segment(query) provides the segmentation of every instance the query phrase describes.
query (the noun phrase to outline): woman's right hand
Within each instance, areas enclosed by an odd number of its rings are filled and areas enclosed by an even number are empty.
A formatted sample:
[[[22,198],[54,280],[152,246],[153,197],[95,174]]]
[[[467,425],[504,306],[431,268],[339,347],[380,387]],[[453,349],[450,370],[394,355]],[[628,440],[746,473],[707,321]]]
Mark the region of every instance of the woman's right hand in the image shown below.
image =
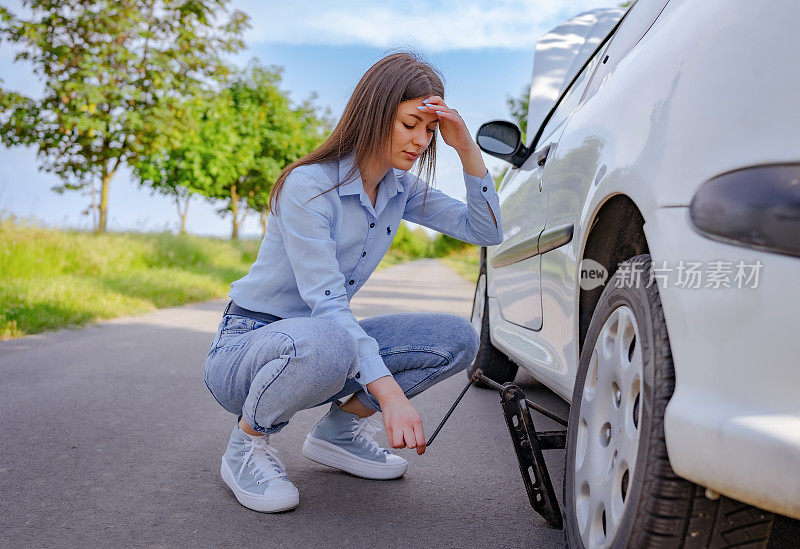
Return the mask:
[[[425,451],[425,440],[421,418],[416,410],[391,376],[385,376],[375,380],[367,385],[368,390],[378,401],[381,407],[383,420],[389,443],[392,448],[416,448],[417,454],[421,456]]]

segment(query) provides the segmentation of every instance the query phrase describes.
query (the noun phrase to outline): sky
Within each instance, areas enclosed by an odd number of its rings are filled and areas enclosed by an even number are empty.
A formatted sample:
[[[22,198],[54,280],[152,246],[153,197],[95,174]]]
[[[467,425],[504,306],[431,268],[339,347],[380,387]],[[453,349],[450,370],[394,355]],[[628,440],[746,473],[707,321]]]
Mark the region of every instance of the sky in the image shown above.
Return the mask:
[[[573,16],[593,8],[617,6],[620,0],[442,0],[435,3],[413,0],[376,2],[315,0],[302,2],[234,0],[230,6],[243,11],[251,17],[251,27],[245,34],[246,49],[231,59],[240,66],[257,57],[262,64],[283,66],[281,86],[297,104],[316,91],[318,105],[329,108],[337,121],[358,80],[371,65],[395,49],[410,49],[419,53],[444,75],[445,102],[460,113],[473,137],[481,124],[492,119],[510,119],[506,104],[507,95],[519,96],[530,83],[535,41],[550,29]],[[57,176],[39,171],[35,150],[28,148],[7,149],[0,146],[0,217],[11,215],[35,220],[40,224],[56,228],[91,229],[91,217],[82,214],[91,200],[75,190],[59,195],[50,189],[60,182]],[[113,231],[178,231],[179,221],[174,202],[134,183],[128,170],[121,169],[111,183],[109,195],[109,229]],[[28,63],[14,61],[15,50],[6,42],[0,43],[0,77],[3,87],[37,97],[42,88]],[[193,234],[224,237],[231,235],[230,215],[221,216],[216,212],[222,205],[195,198],[188,208],[187,231]],[[466,195],[459,157],[439,137],[435,187],[463,201]],[[260,236],[259,216],[251,214],[241,228],[242,236]],[[484,160],[490,172],[505,167],[504,162],[484,154]],[[19,0],[0,0],[17,14],[21,11]]]

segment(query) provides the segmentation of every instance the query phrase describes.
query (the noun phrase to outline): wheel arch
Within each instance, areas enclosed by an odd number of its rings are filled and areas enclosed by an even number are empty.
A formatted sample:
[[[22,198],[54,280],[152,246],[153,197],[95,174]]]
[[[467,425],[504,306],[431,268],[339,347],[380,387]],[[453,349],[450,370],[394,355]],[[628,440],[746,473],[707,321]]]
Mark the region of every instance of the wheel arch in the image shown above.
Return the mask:
[[[603,265],[608,273],[606,282],[614,275],[620,263],[637,255],[650,253],[644,230],[644,217],[636,204],[628,195],[617,194],[609,197],[596,211],[586,226],[590,227],[585,239],[581,259],[591,259]],[[579,354],[581,351],[591,318],[605,286],[601,285],[591,290],[580,289],[579,302]]]

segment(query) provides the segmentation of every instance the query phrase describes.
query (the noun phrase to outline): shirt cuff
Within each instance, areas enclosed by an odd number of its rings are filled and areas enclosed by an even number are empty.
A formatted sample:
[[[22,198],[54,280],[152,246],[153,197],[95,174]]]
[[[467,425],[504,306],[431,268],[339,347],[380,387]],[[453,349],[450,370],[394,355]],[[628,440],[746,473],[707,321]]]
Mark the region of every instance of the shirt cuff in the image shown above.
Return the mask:
[[[502,227],[501,223],[499,197],[491,174],[488,170],[482,179],[463,171],[463,174],[466,186],[467,201],[483,199],[489,206],[494,215],[495,221],[490,218],[487,221],[487,226],[496,227],[498,243],[502,242]]]
[[[471,194],[484,197],[487,201],[491,201],[493,197],[497,196],[493,179],[490,172],[487,169],[487,173],[482,178],[469,174],[465,171],[463,171],[463,175],[466,185],[467,193]]]
[[[391,376],[391,373],[385,365],[380,355],[373,355],[371,356],[365,357],[360,360],[360,369],[358,373],[356,373],[355,378],[362,386],[367,393],[366,385],[381,377],[387,376]]]

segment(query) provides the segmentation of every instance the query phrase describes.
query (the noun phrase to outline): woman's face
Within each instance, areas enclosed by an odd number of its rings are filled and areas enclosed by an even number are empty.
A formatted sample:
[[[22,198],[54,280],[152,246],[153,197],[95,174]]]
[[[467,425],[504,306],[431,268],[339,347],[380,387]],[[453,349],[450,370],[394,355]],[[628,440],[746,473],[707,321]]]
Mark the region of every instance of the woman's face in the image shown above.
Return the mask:
[[[404,170],[410,170],[416,160],[429,145],[433,136],[433,131],[437,127],[438,119],[435,114],[418,110],[417,106],[423,106],[422,102],[425,97],[400,102],[398,108],[393,129],[391,155],[391,163],[394,168]]]

